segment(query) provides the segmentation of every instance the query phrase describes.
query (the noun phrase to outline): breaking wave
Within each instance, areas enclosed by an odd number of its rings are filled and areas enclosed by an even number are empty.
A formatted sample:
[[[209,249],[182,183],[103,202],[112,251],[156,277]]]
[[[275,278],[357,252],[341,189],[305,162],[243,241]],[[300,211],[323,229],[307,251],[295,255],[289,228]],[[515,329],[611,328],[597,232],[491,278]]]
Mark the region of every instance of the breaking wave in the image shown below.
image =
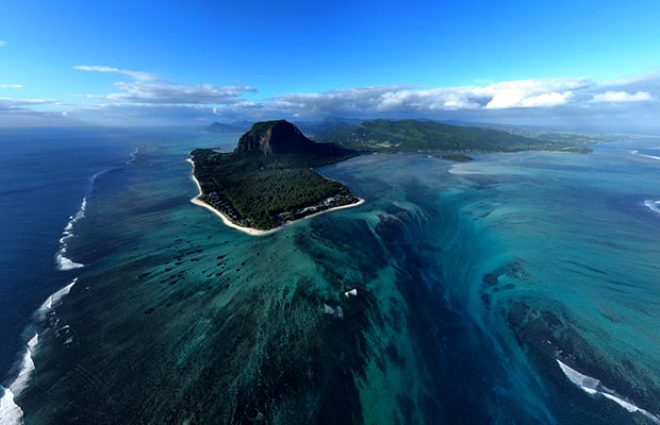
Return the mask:
[[[631,153],[631,154],[644,157],[651,159],[658,160],[660,160],[660,156],[651,155],[642,153],[636,150],[632,150]]]
[[[660,201],[649,200],[645,200],[644,202],[644,206],[648,208],[650,210],[655,213],[660,214]]]
[[[72,216],[70,216],[69,220],[63,231],[60,240],[59,238],[60,247],[55,256],[58,270],[65,271],[84,267],[83,264],[75,262],[66,256],[68,244],[69,240],[74,237],[73,229],[77,222],[85,218],[85,213],[87,205],[87,198],[83,197],[79,210]]]
[[[59,248],[55,255],[56,268],[61,271],[68,271],[84,267],[84,264],[75,261],[67,256],[68,242],[75,237],[74,226],[86,217],[86,213],[88,201],[88,197],[92,194],[97,178],[111,170],[104,170],[93,175],[89,180],[90,185],[87,193],[82,199],[79,210],[73,215],[69,217],[69,220],[63,230],[62,235],[59,240]]]
[[[76,283],[79,278],[75,278],[67,285],[49,296],[35,312],[33,315],[34,323],[27,326],[24,333],[31,335],[22,351],[16,364],[17,373],[11,382],[7,387],[0,387],[3,392],[0,399],[0,424],[7,425],[22,425],[24,412],[15,401],[28,386],[31,378],[35,369],[35,365],[33,360],[33,356],[38,346],[39,340],[39,333],[35,330],[37,325],[45,320],[54,307],[60,304],[62,300]]]
[[[139,148],[135,148],[135,150],[130,153],[129,154],[129,159],[126,163],[126,165],[129,165],[135,162],[138,154],[139,154]]]
[[[628,411],[632,413],[638,412],[645,416],[656,424],[660,424],[660,417],[645,410],[626,400],[620,396],[614,391],[606,387],[597,379],[580,373],[557,359],[557,362],[562,371],[569,380],[572,383],[588,394],[594,396],[601,396],[614,402]]]

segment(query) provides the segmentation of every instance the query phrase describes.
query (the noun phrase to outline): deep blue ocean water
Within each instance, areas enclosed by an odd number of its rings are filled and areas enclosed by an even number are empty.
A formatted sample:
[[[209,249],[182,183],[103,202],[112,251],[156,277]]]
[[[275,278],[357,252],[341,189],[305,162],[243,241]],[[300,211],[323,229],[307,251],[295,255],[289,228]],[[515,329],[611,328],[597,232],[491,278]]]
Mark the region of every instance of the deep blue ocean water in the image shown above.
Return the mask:
[[[112,168],[128,160],[129,148],[117,135],[91,130],[78,130],[47,129],[38,132],[27,130],[3,131],[0,135],[0,230],[3,236],[0,246],[0,269],[2,273],[0,288],[0,337],[4,342],[0,348],[0,371],[7,372],[12,363],[21,331],[38,305],[34,305],[64,284],[68,277],[55,272],[54,257],[62,231],[69,219],[80,207],[82,198],[90,189],[90,180],[95,173]]]
[[[0,220],[4,237],[0,249],[0,378],[6,391],[0,404],[0,422],[33,424],[104,423],[476,423],[618,424],[660,423],[660,286],[660,139],[640,138],[595,146],[592,154],[525,153],[476,155],[472,163],[453,163],[425,155],[368,155],[322,169],[323,174],[346,183],[367,204],[296,223],[272,235],[254,238],[225,227],[213,214],[188,202],[196,193],[185,158],[192,147],[232,148],[239,135],[81,130],[9,131],[0,135]]]

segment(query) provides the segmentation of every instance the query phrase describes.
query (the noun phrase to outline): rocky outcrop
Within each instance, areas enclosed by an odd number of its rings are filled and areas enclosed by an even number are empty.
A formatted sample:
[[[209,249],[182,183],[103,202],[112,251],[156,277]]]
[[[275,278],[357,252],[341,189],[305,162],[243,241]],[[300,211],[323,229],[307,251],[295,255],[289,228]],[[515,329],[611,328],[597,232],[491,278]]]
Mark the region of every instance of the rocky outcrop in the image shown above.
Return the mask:
[[[285,120],[279,120],[277,121],[268,121],[255,123],[250,130],[241,137],[235,150],[238,153],[247,153],[252,152],[261,153],[265,155],[284,154],[308,154],[317,155],[340,156],[350,154],[351,151],[341,148],[331,143],[316,143],[308,138],[293,124]]]

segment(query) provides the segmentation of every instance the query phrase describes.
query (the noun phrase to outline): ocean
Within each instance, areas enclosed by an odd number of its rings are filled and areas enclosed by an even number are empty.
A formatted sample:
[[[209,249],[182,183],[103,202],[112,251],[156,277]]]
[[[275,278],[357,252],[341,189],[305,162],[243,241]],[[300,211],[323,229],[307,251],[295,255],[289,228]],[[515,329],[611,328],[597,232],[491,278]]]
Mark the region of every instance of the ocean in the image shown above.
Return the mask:
[[[4,237],[0,249],[0,392],[0,424],[193,424],[197,423],[346,424],[660,424],[660,205],[660,138],[640,137],[596,145],[592,154],[535,152],[506,154],[475,154],[473,162],[455,163],[422,154],[361,156],[320,170],[325,176],[345,182],[366,204],[300,221],[268,236],[253,237],[226,227],[214,214],[189,202],[196,192],[186,154],[195,146],[232,150],[240,134],[209,134],[192,131],[53,130],[0,132],[0,220]]]

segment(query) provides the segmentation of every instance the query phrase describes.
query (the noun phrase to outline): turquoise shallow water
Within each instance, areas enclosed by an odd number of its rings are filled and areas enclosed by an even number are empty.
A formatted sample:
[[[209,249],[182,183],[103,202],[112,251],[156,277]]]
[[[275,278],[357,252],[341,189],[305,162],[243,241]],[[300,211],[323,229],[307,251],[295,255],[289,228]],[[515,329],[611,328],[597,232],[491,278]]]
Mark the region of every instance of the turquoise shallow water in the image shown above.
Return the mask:
[[[272,235],[254,238],[225,227],[213,214],[188,202],[196,193],[185,158],[191,147],[234,144],[231,135],[220,141],[196,136],[172,143],[154,141],[141,146],[133,162],[99,176],[68,252],[73,260],[87,266],[66,273],[77,280],[68,295],[48,311],[50,319],[39,322],[39,345],[34,354],[35,371],[28,388],[18,399],[26,424],[109,423],[429,423],[588,423],[601,424],[654,423],[660,403],[660,289],[657,285],[660,254],[660,216],[648,201],[659,200],[660,161],[652,158],[659,140],[642,139],[597,147],[591,155],[536,153],[477,155],[474,162],[457,164],[421,155],[373,155],[360,157],[321,170],[326,176],[343,181],[368,203],[294,224]],[[571,381],[556,360],[576,372],[599,380],[599,385],[580,380],[592,395]],[[630,412],[613,398],[645,411]]]

